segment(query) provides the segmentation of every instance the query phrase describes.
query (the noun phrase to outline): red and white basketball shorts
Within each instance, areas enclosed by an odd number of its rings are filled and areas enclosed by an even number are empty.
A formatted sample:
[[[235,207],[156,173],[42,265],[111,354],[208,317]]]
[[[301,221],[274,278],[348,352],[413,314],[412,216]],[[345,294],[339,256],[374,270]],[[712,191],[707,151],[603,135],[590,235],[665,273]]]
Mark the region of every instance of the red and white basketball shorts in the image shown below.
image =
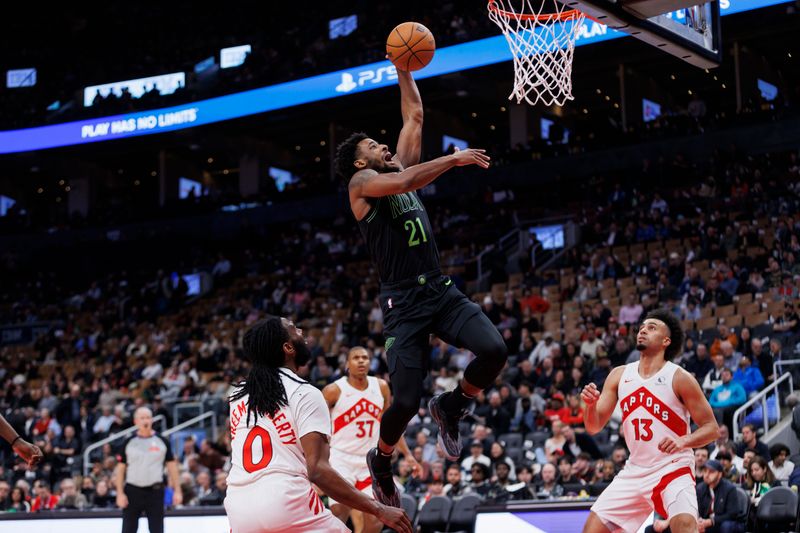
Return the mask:
[[[331,448],[329,461],[334,470],[338,473],[350,484],[371,498],[373,498],[371,478],[366,462],[366,456],[354,455],[336,451],[335,449]],[[329,497],[329,503],[332,505],[338,502]]]
[[[349,529],[326,508],[308,481],[305,477],[276,474],[263,477],[251,485],[228,487],[224,504],[231,528],[231,533],[351,533]]]
[[[602,493],[594,504],[591,509],[612,532],[636,532],[654,510],[660,515],[667,519],[677,514],[688,513],[697,519],[698,511],[693,464],[685,460],[678,463],[646,468],[628,462],[623,469]]]

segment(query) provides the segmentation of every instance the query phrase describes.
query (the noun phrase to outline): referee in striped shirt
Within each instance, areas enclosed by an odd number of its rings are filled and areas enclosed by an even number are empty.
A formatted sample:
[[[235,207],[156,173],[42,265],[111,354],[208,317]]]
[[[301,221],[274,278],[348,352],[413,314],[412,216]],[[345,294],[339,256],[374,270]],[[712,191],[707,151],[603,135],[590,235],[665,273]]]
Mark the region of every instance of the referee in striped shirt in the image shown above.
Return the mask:
[[[138,520],[143,511],[147,517],[150,533],[163,533],[164,513],[164,470],[165,464],[169,475],[170,485],[174,488],[173,505],[180,505],[182,501],[182,491],[180,485],[178,464],[170,449],[169,444],[164,438],[153,431],[151,410],[145,407],[139,407],[134,414],[134,423],[138,430],[134,435],[125,441],[120,462],[118,463],[115,474],[115,480],[117,491],[117,504],[122,510],[122,533],[136,533],[138,529]]]

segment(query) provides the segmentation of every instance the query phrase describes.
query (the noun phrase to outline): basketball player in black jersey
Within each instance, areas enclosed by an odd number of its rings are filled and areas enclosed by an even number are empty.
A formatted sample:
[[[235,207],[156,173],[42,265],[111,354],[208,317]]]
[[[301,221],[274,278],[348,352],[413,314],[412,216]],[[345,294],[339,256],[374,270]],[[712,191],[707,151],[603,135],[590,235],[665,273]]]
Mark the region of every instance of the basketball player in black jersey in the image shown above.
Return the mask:
[[[492,383],[504,366],[507,358],[506,346],[498,331],[477,305],[464,296],[440,270],[439,255],[428,215],[416,192],[453,167],[472,165],[488,168],[491,161],[483,149],[467,149],[420,164],[423,106],[417,87],[409,72],[398,71],[403,122],[395,154],[382,144],[361,133],[354,133],[337,148],[336,164],[338,172],[349,181],[349,195],[351,208],[377,267],[381,281],[380,302],[384,316],[384,331],[391,382],[395,399],[382,418],[379,444],[366,455],[376,498],[384,504],[399,506],[400,502],[391,474],[391,458],[395,443],[402,437],[409,421],[418,412],[430,359],[429,335],[434,334],[449,343],[472,351],[477,356],[467,367],[463,378],[455,390],[435,397],[429,403],[430,414],[439,426],[440,443],[448,456],[454,460],[460,455],[461,447],[458,424],[471,400]]]

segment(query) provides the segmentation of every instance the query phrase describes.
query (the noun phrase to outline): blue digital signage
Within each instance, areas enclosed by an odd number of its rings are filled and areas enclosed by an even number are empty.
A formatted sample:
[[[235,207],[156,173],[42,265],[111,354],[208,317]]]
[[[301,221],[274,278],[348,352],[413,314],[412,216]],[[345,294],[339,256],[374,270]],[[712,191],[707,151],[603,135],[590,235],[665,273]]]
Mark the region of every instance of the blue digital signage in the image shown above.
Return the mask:
[[[386,60],[353,68],[173,107],[24,129],[0,131],[0,154],[13,153],[53,148],[178,130],[271,111],[393,85],[397,76],[394,66]],[[497,36],[439,49],[428,66],[415,74],[417,80],[511,60],[511,55],[504,37]],[[577,47],[627,36],[588,19],[577,40]],[[788,0],[719,0],[722,14],[727,15],[784,3]]]

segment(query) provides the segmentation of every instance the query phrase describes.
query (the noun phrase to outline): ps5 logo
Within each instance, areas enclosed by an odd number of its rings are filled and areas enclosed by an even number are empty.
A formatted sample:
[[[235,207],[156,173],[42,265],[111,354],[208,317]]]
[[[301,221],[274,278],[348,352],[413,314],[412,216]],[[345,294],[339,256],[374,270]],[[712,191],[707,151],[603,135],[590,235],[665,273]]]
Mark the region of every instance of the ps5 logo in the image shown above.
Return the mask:
[[[341,83],[335,87],[336,92],[347,93],[359,87],[362,87],[367,84],[377,84],[384,80],[388,81],[397,79],[397,72],[395,67],[393,65],[389,66],[359,71],[356,80],[352,74],[348,72],[342,73],[341,79]]]

